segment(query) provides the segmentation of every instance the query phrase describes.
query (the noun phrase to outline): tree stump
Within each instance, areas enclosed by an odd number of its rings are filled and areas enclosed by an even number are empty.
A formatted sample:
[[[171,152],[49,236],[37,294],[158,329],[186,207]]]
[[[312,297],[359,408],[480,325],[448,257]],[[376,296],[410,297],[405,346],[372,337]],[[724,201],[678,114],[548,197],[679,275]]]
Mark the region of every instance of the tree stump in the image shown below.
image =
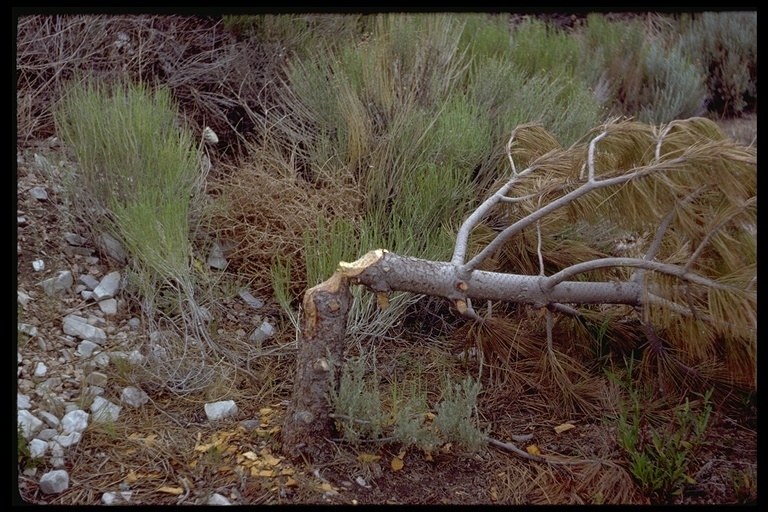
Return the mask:
[[[295,458],[303,455],[314,461],[322,461],[328,457],[326,439],[334,437],[335,429],[328,401],[328,393],[337,383],[340,374],[341,360],[343,356],[347,317],[352,298],[347,278],[338,272],[326,281],[306,291],[303,300],[303,308],[296,375],[292,397],[282,429],[282,452],[290,457]]]

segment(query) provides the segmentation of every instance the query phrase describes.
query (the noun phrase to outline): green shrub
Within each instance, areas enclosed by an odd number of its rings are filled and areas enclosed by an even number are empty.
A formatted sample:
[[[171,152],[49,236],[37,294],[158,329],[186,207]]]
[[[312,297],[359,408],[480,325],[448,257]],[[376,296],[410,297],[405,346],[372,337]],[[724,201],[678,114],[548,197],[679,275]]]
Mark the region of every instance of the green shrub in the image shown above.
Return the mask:
[[[214,344],[205,324],[211,313],[199,307],[200,297],[213,285],[196,277],[191,237],[196,227],[191,219],[202,219],[202,193],[206,176],[195,140],[181,122],[168,90],[151,91],[145,84],[116,84],[108,86],[84,80],[74,84],[58,106],[54,116],[58,133],[74,154],[78,164],[66,178],[68,194],[74,211],[90,226],[94,234],[108,232],[118,240],[129,255],[127,278],[138,290],[137,298],[150,324],[156,327],[159,319],[169,320],[166,325],[180,325],[179,332],[172,334],[168,328],[152,342],[163,347],[146,367],[161,384],[185,391],[200,389],[209,383],[215,372],[205,361],[205,345],[218,352],[221,347]],[[195,355],[190,354],[188,344],[197,345],[199,350]]]
[[[353,443],[359,443],[362,439],[376,440],[383,434],[389,434],[384,440],[400,442],[404,447],[415,447],[429,451],[445,443],[454,443],[472,452],[486,445],[486,435],[475,426],[477,400],[481,387],[480,383],[468,376],[460,384],[454,384],[449,377],[442,383],[443,399],[435,405],[436,414],[430,414],[426,391],[422,385],[420,368],[410,380],[392,384],[390,401],[382,399],[376,367],[375,357],[370,359],[373,370],[367,371],[368,359],[363,351],[360,356],[350,359],[345,366],[337,389],[330,389],[329,402],[334,412],[334,417],[345,439]],[[384,401],[392,404],[389,412],[382,407]]]
[[[543,21],[535,19],[528,19],[514,28],[511,38],[511,60],[516,67],[530,76],[543,73],[549,73],[555,77],[571,79],[576,75],[579,63],[581,50],[579,42],[569,34]]]
[[[712,411],[711,390],[692,403],[687,396],[684,402],[672,408],[672,419],[663,424],[657,417],[654,421],[643,411],[648,399],[642,386],[635,386],[632,381],[633,361],[630,360],[626,377],[621,379],[608,372],[609,378],[621,384],[630,396],[627,401],[621,400],[618,405],[619,411],[616,421],[618,442],[626,457],[629,469],[644,494],[658,503],[668,502],[671,498],[682,493],[685,486],[696,483],[690,474],[696,455],[707,442],[706,436]]]
[[[707,95],[704,76],[698,67],[693,65],[677,47],[668,52],[656,44],[650,44],[645,62],[646,77],[642,88],[639,92],[636,107],[638,121],[651,124],[665,124],[677,119],[699,116],[705,113]]]
[[[706,83],[710,98],[708,107],[710,111],[725,115],[738,115],[744,111],[756,108],[757,100],[757,12],[704,12],[688,16],[681,17],[681,48],[685,55],[695,62],[706,74]]]

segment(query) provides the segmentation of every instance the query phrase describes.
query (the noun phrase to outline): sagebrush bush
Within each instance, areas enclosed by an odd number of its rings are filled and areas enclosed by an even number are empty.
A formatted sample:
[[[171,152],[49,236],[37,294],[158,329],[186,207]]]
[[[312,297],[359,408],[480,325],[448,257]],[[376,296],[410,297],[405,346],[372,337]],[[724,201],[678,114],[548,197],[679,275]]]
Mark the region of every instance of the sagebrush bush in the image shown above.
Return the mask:
[[[704,12],[680,18],[681,42],[681,50],[706,73],[706,83],[709,93],[708,110],[723,115],[737,115],[757,107],[757,12]]]

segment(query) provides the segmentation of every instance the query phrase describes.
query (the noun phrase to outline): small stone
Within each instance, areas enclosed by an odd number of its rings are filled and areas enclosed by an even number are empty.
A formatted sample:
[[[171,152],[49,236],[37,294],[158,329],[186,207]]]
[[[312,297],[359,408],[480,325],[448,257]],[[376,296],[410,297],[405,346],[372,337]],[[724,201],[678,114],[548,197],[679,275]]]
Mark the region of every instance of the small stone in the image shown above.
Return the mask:
[[[30,194],[34,199],[41,201],[47,200],[48,199],[48,195],[46,190],[42,187],[35,187],[29,190]]]
[[[69,412],[67,412],[61,420],[61,424],[62,428],[65,433],[78,432],[84,431],[88,424],[89,414],[80,409],[76,409]]]
[[[92,386],[96,386],[105,387],[108,381],[108,376],[100,372],[95,371],[91,373],[86,377],[86,382]]]
[[[69,474],[64,470],[53,470],[41,476],[39,483],[40,490],[45,494],[58,494],[68,489],[69,485]]]
[[[44,378],[47,373],[47,367],[44,363],[40,362],[38,362],[35,368],[34,373],[34,377],[37,378]]]
[[[216,420],[236,414],[238,409],[234,401],[230,400],[222,401],[204,404],[204,409],[209,420]]]
[[[131,497],[132,493],[131,491],[122,491],[118,492],[105,492],[102,496],[102,502],[106,505],[111,505],[117,503],[124,503],[129,502]]]
[[[215,493],[210,496],[206,502],[207,505],[220,505],[224,506],[231,505],[231,502],[227,498],[220,494]]]
[[[106,422],[112,422],[116,421],[122,408],[99,396],[95,397],[90,409],[93,416],[93,421],[101,423]]]
[[[94,294],[94,299],[98,301],[114,297],[118,292],[120,285],[121,276],[119,272],[115,271],[108,274],[102,279],[97,287],[93,290]]]
[[[26,409],[18,410],[17,417],[17,423],[21,428],[21,432],[24,438],[28,440],[32,438],[38,431],[42,429],[43,422]]]
[[[103,313],[109,315],[113,315],[117,313],[117,301],[113,298],[108,298],[110,299],[105,299],[98,302],[98,306]]]
[[[30,401],[30,397],[26,395],[19,393],[17,393],[17,409],[29,409],[31,406]]]
[[[127,387],[123,389],[121,397],[121,401],[127,405],[134,407],[139,407],[143,405],[148,402],[149,398],[147,394],[142,390],[136,387]]]
[[[51,442],[56,443],[65,448],[69,447],[79,442],[82,436],[81,432],[72,432],[67,434],[59,435],[54,436],[51,440]]]
[[[45,454],[47,450],[48,444],[47,442],[41,439],[36,438],[29,441],[28,446],[30,457],[34,459],[42,458]]]

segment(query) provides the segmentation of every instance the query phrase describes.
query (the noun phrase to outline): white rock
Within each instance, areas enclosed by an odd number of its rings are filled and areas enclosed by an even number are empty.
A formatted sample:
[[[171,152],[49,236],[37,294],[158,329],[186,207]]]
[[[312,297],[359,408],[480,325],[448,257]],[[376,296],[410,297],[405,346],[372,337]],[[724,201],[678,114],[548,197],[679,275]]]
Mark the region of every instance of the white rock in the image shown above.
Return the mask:
[[[98,344],[103,344],[106,340],[106,334],[104,330],[89,324],[86,319],[75,315],[68,315],[63,319],[62,328],[65,334],[75,336],[81,339],[88,340]]]
[[[120,285],[121,276],[119,272],[115,271],[108,274],[102,279],[97,287],[93,290],[94,294],[94,299],[97,301],[112,298],[116,295],[119,289]]]
[[[17,324],[17,329],[25,334],[29,335],[30,336],[36,336],[38,332],[37,328],[35,326],[28,324],[24,323],[21,323]]]
[[[24,394],[18,393],[17,394],[17,409],[29,409],[31,406],[30,401],[30,397]]]
[[[250,306],[255,309],[260,309],[264,307],[264,300],[254,297],[251,293],[246,290],[241,290],[238,295]]]
[[[58,428],[60,424],[60,420],[53,414],[46,411],[40,411],[38,414],[45,423],[50,427],[54,428]]]
[[[274,328],[268,321],[263,321],[259,328],[255,330],[253,334],[250,336],[249,341],[259,343],[273,336],[275,332]]]
[[[216,243],[214,243],[211,248],[207,262],[210,267],[220,270],[226,269],[227,265],[227,261],[220,246]]]
[[[111,505],[117,503],[122,503],[129,502],[133,491],[122,491],[120,492],[105,492],[102,496],[102,502],[106,505]]]
[[[73,283],[73,279],[72,274],[68,271],[60,271],[53,277],[40,282],[37,285],[43,288],[43,289],[47,295],[51,296],[61,292],[65,291],[71,287]]]
[[[204,409],[209,420],[215,420],[234,415],[239,411],[234,401],[230,400],[226,401],[221,401],[205,404]]]
[[[79,282],[86,286],[89,290],[93,291],[99,284],[99,281],[94,277],[88,274],[83,274],[78,277]]]
[[[99,396],[95,397],[90,409],[93,416],[93,421],[101,423],[106,422],[112,422],[116,421],[122,408],[111,402]]]
[[[53,470],[42,475],[39,482],[39,486],[41,491],[46,494],[58,494],[68,489],[69,485],[69,474],[64,470]]]
[[[110,360],[108,355],[103,352],[99,352],[93,357],[91,361],[97,367],[104,368],[109,365]]]
[[[208,499],[206,503],[208,505],[223,505],[221,506],[231,505],[230,501],[222,495],[217,493],[213,493]]]
[[[113,298],[108,298],[110,299],[105,299],[98,302],[98,306],[103,313],[108,315],[112,315],[116,314],[117,310],[117,301]]]
[[[90,357],[99,346],[94,342],[87,340],[83,340],[78,346],[76,352],[79,356],[86,357]]]
[[[75,233],[70,232],[66,232],[62,234],[64,238],[70,245],[76,246],[80,246],[84,245],[87,241],[87,239]]]
[[[69,447],[79,442],[82,436],[81,432],[70,432],[72,433],[61,435],[57,435],[52,438],[49,442],[56,443],[65,448]]]
[[[44,378],[47,373],[47,367],[44,363],[40,362],[38,362],[35,368],[34,372],[34,376],[37,378]]]
[[[28,440],[32,438],[43,426],[43,422],[27,410],[23,409],[18,411],[17,416],[17,423],[21,428],[21,432],[24,438]]]
[[[35,187],[29,190],[30,194],[34,199],[40,200],[38,201],[46,200],[48,197],[47,191],[42,187]]]
[[[105,387],[108,381],[108,376],[100,372],[93,371],[85,379],[87,384],[94,386]]]
[[[59,434],[59,430],[52,428],[48,428],[40,431],[36,436],[36,438],[45,441],[50,441],[54,437]]]
[[[45,269],[45,262],[42,260],[37,259],[39,260],[34,260],[32,263],[33,269],[36,273]]]
[[[84,431],[88,424],[89,414],[80,409],[76,409],[65,414],[61,421],[62,428],[65,433],[78,432]]]
[[[125,263],[127,260],[127,255],[121,244],[113,237],[107,233],[103,233],[101,237],[101,242],[107,255],[120,263]]]
[[[132,407],[139,407],[143,405],[148,402],[149,398],[147,394],[142,390],[136,387],[127,387],[122,390],[121,398],[122,402]]]
[[[52,466],[56,467],[60,467],[65,464],[64,453],[64,448],[60,444],[56,443],[49,443],[49,447],[51,451],[51,456],[49,460]]]
[[[30,457],[34,459],[41,458],[44,456],[47,450],[48,444],[46,441],[36,438],[29,441],[28,446]]]
[[[22,307],[26,307],[31,300],[31,296],[23,292],[19,291],[17,291],[17,301]]]

